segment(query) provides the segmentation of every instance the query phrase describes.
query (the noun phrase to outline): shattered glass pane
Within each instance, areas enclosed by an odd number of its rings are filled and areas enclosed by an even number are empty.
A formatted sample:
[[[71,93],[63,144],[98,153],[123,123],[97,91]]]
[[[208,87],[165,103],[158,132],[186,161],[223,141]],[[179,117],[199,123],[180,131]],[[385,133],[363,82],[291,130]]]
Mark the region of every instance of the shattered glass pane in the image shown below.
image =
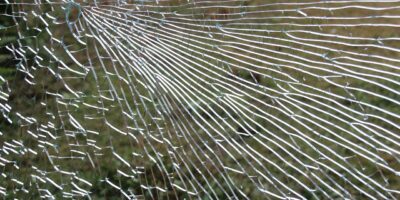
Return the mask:
[[[400,199],[400,1],[390,0],[375,1],[315,0],[293,1],[285,0],[76,0],[5,0],[0,7],[0,197],[22,199],[55,198],[203,199]]]

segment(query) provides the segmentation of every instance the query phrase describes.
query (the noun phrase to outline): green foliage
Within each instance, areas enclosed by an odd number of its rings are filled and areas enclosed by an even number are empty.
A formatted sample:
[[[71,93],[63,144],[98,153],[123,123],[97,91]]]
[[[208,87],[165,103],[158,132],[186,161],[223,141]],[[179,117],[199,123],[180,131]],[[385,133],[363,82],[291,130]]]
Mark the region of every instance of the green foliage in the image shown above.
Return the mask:
[[[10,102],[17,110],[26,114],[30,114],[43,110],[61,113],[53,98],[43,93],[42,87],[47,87],[46,91],[58,92],[67,98],[70,93],[66,92],[62,85],[47,70],[39,70],[35,73],[36,79],[42,81],[36,86],[28,86],[17,73],[17,63],[5,46],[15,44],[17,36],[12,17],[1,17],[0,22],[0,76],[4,77],[10,81],[14,81],[12,85],[13,93]],[[162,180],[156,180],[145,177],[155,175],[159,177],[166,176],[158,171],[157,166],[146,157],[139,161],[148,169],[144,174],[134,178],[127,178],[117,174],[116,170],[123,166],[108,150],[103,156],[99,157],[103,162],[94,169],[87,163],[83,166],[76,162],[69,160],[56,161],[58,165],[62,165],[69,170],[79,171],[79,175],[94,184],[91,190],[93,197],[97,199],[118,199],[122,198],[119,191],[107,186],[104,180],[99,181],[100,177],[107,177],[109,181],[123,186],[124,190],[129,188],[136,194],[143,194],[148,198],[152,197],[150,192],[141,190],[140,184],[150,180],[155,181],[149,185],[162,184]],[[118,154],[124,157],[130,157],[133,151],[143,151],[143,144],[135,142],[120,136],[105,126],[104,121],[88,121],[83,116],[91,110],[83,106],[73,112],[78,119],[85,122],[85,126],[100,132],[98,136],[77,135],[75,140],[84,142],[88,138],[95,140],[102,146],[106,146],[112,141],[113,146],[118,147]],[[84,102],[95,104],[99,100],[90,96],[96,93],[97,87],[103,88],[109,84],[104,78],[105,73],[98,73],[100,81],[97,86],[94,77],[88,75],[85,80],[76,81],[72,86],[80,87],[87,96]],[[9,124],[0,118],[0,125],[7,134],[6,136],[1,138],[1,143],[8,139],[18,139],[30,145],[35,146],[35,142],[29,140],[25,129],[18,126],[17,116],[10,116],[15,123]],[[255,78],[259,83],[273,89],[278,89],[276,80],[266,77],[256,77],[244,70],[236,69],[232,70],[232,74],[254,83]],[[19,158],[19,162],[26,163],[24,172],[28,178],[32,171],[30,167],[33,162],[40,167],[49,166],[47,158],[42,154],[34,158],[28,156]],[[121,108],[112,104],[104,117],[111,123],[119,126],[125,123],[121,119]],[[371,98],[364,96],[360,93],[355,93],[357,99],[382,107],[388,108],[387,105],[392,105],[391,109],[395,110],[400,108],[381,98]],[[43,33],[33,40],[26,39],[22,41],[29,46],[34,46],[35,42],[46,45],[50,36]],[[70,152],[69,141],[61,139],[55,142],[62,145],[58,147],[58,155],[66,155]],[[336,93],[344,92],[339,87],[335,87],[311,78],[305,81],[315,82],[315,87],[322,88],[331,88]],[[243,181],[244,192],[255,199],[260,197],[253,194],[252,188],[253,184],[249,182]],[[240,63],[229,57],[215,54],[215,58],[240,65]],[[286,73],[300,80],[303,73],[293,70],[286,69]],[[210,103],[211,109],[215,110],[217,115],[222,118],[225,112],[215,105]],[[304,144],[300,148],[309,155],[316,156],[314,151]],[[138,105],[137,112],[145,113],[145,107],[151,107],[150,113],[155,111],[153,107],[146,105]],[[227,198],[215,183],[213,187],[218,197]],[[249,138],[243,138],[250,146],[263,148]],[[66,33],[65,43],[73,45],[74,39]],[[39,51],[39,55],[45,59],[44,64],[51,65],[50,59]],[[37,121],[46,122],[50,118],[43,113]],[[170,5],[176,6],[188,1],[169,1]],[[303,195],[310,199],[316,198],[310,193],[303,190]],[[209,116],[203,112],[198,112],[212,124],[217,124],[211,121]],[[129,94],[129,105],[134,105],[134,94]],[[297,56],[306,58],[311,55],[296,51]],[[2,6],[1,13],[10,12],[10,7]],[[120,84],[120,80],[115,77],[110,82],[115,85]],[[177,199],[189,198],[186,194],[178,193]],[[280,26],[269,26],[264,29],[278,30]],[[44,99],[49,104],[44,108],[39,105]],[[178,6],[170,8],[174,11],[180,11],[184,8]],[[220,63],[216,60],[209,59],[208,61],[218,66]],[[276,47],[278,51],[285,52],[290,50],[284,48]],[[71,22],[76,20],[69,12],[66,18],[71,18]],[[241,52],[237,49],[231,48],[230,50],[246,55],[246,52]],[[362,87],[362,82],[354,82],[350,84]],[[277,113],[276,118],[288,117],[281,113]],[[140,93],[145,93],[147,88],[139,87]],[[272,148],[279,150],[274,144],[265,142]],[[228,157],[220,156],[227,163],[231,162]],[[225,41],[232,42],[236,39],[224,37]],[[129,91],[127,85],[122,85],[121,90]],[[58,193],[56,188],[51,189],[61,198],[62,194]],[[260,1],[249,1],[248,5],[252,5]],[[345,148],[337,152],[346,155]],[[168,171],[173,171],[173,166],[166,166]],[[314,103],[306,99],[300,100],[306,103]],[[270,127],[266,127],[270,131],[280,131]],[[36,198],[38,193],[31,196],[27,195],[28,198]],[[365,29],[366,35],[374,30]],[[286,42],[275,42],[280,45],[286,45]],[[90,154],[94,154],[92,149],[86,149]],[[10,181],[10,188],[17,187]],[[216,34],[215,38],[222,39],[221,35]],[[272,103],[271,99],[263,99],[268,103]],[[26,35],[36,34],[33,32],[25,32]],[[56,31],[67,32],[66,25],[63,30]],[[150,122],[150,117],[146,116],[146,122]],[[280,75],[271,73],[272,78]],[[34,54],[29,54],[28,60],[32,58]],[[227,51],[229,47],[219,47]],[[286,89],[291,90],[288,86],[282,86]],[[271,154],[271,158],[279,160]],[[218,12],[215,10],[204,13]],[[307,133],[306,129],[299,130]],[[275,112],[271,108],[268,112]],[[49,151],[56,150],[49,147]],[[312,23],[321,23],[314,20]],[[359,106],[347,103],[354,107]],[[346,133],[338,132],[344,136]],[[266,64],[256,63],[261,66]],[[259,56],[261,60],[266,58]],[[252,102],[256,105],[260,102]],[[385,94],[391,96],[390,92]],[[237,126],[238,130],[243,128]],[[278,36],[284,38],[288,36]],[[279,77],[284,79],[289,77]],[[209,18],[213,17],[210,13]],[[177,180],[176,184],[180,184]]]

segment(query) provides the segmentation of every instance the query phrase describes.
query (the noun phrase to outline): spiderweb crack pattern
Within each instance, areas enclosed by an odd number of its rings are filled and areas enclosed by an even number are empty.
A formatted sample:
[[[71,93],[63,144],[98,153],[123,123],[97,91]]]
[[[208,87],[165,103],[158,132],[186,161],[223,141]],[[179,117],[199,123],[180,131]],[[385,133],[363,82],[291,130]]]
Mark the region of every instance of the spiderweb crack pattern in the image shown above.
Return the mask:
[[[400,1],[300,1],[223,0],[105,1],[87,0],[73,1],[7,0],[2,6],[0,31],[2,35],[1,52],[12,58],[8,65],[13,71],[11,76],[0,70],[0,146],[0,194],[8,198],[71,198],[184,199],[400,199],[400,89],[400,31],[399,17]],[[15,39],[8,41],[9,35],[14,35]]]

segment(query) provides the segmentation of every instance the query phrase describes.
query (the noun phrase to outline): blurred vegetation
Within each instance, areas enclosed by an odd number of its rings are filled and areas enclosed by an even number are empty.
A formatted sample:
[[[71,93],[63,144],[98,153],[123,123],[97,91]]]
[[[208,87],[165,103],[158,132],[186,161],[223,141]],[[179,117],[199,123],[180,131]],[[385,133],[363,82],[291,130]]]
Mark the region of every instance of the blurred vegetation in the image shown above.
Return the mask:
[[[61,81],[52,75],[49,69],[38,67],[33,60],[34,54],[27,54],[25,65],[38,68],[32,72],[35,77],[36,85],[30,85],[25,82],[26,74],[17,71],[20,61],[16,60],[6,46],[10,47],[17,42],[17,31],[13,17],[2,15],[0,19],[0,75],[8,80],[12,91],[9,102],[13,108],[13,113],[19,112],[24,116],[35,116],[39,124],[45,124],[52,121],[59,128],[54,133],[58,138],[53,141],[57,146],[46,148],[50,155],[67,156],[77,156],[70,151],[75,149],[68,144],[86,144],[88,139],[96,141],[97,146],[106,147],[98,152],[89,147],[79,147],[80,150],[92,156],[95,167],[86,159],[68,159],[55,161],[57,166],[63,165],[63,169],[73,171],[79,176],[94,184],[90,189],[93,199],[118,199],[122,197],[119,191],[108,186],[106,181],[98,179],[107,177],[109,181],[119,184],[126,192],[129,188],[135,194],[143,194],[144,198],[148,199],[161,194],[155,190],[150,191],[141,188],[141,184],[165,186],[170,191],[162,198],[189,198],[184,192],[174,191],[170,182],[165,180],[166,175],[161,171],[155,163],[149,161],[148,157],[132,157],[132,152],[143,151],[144,144],[143,137],[137,141],[123,137],[108,127],[103,120],[86,120],[85,115],[93,111],[81,105],[77,109],[72,111],[77,120],[85,123],[85,128],[98,131],[100,135],[80,134],[65,138],[63,131],[72,129],[71,125],[65,124],[61,128],[62,121],[67,119],[66,114],[71,107],[60,107],[53,96],[46,94],[45,91],[57,93],[66,96],[70,95]],[[9,182],[7,189],[11,191],[19,186],[10,180],[13,176],[27,178],[23,182],[27,184],[37,184],[48,189],[60,199],[63,195],[57,188],[50,185],[41,185],[39,181],[31,183],[31,174],[37,174],[33,167],[49,171],[54,170],[44,151],[36,155],[28,154],[22,157],[14,158],[22,168],[17,171],[11,163],[2,170],[10,175],[5,181]],[[73,80],[68,80],[69,86],[84,93],[83,102],[97,104],[98,98],[93,97],[99,88],[106,88],[110,81],[115,85],[121,84],[116,76],[113,80],[105,80],[105,72],[98,71],[96,78],[92,73],[81,79]],[[16,115],[10,115],[14,122],[10,124],[0,117],[1,131],[6,134],[0,138],[0,145],[13,139],[21,141],[28,147],[36,149],[40,144],[26,133],[31,129],[36,131],[38,127],[22,126]],[[40,44],[48,45],[50,36],[42,31],[39,36],[31,40],[27,39],[23,40],[29,46],[34,46],[38,43],[39,54],[51,68],[57,70],[56,63],[45,52]],[[117,173],[117,169],[130,170],[114,157],[113,151],[124,158],[132,158],[130,164],[145,167],[144,173],[134,178],[123,177]],[[73,36],[69,33],[66,25],[51,25],[50,30],[54,30],[54,36],[61,36],[68,48],[77,49],[81,48]],[[120,128],[126,123],[121,118],[122,108],[110,103],[104,117],[109,122]],[[383,31],[372,27],[356,34],[361,37],[399,37],[399,33],[392,30]],[[255,79],[262,85],[266,85],[272,88],[278,88],[275,82],[268,78],[252,75],[246,71],[234,69],[234,74],[251,81]],[[357,99],[391,110],[399,114],[399,107],[380,99],[364,99],[363,95],[356,93]],[[221,9],[216,8],[203,11],[205,18],[214,19],[222,16],[216,14],[238,12],[237,10]],[[244,192],[254,199],[261,199],[252,182],[243,180]],[[317,88],[331,89],[338,94],[345,92],[339,88],[311,78],[305,81],[315,82]],[[172,12],[186,12],[180,5],[187,0],[160,2],[178,7],[170,8]],[[31,190],[29,194],[19,193],[14,196],[35,200],[40,195],[37,191]],[[57,182],[70,182],[60,175],[55,173],[47,175]],[[151,104],[138,106],[138,112],[144,112],[145,107],[150,108],[149,113],[156,112]],[[230,47],[220,47],[224,50],[235,51],[244,55],[253,56],[246,52]],[[229,198],[214,184],[216,195],[222,199]],[[224,56],[213,54],[214,57],[240,65],[240,61],[228,60]],[[285,72],[299,79],[303,78],[299,72],[294,70]],[[174,168],[166,159],[164,163],[167,172],[172,172]],[[134,99],[138,98],[131,94],[127,93],[130,105],[135,105]],[[11,14],[11,7],[2,5],[1,12]],[[347,34],[352,31],[339,28],[335,30],[337,34]],[[242,2],[247,5],[256,5],[263,1],[255,0]],[[35,35],[35,30],[24,30],[24,36]],[[68,56],[64,55],[66,65],[75,65]],[[154,157],[157,153],[168,154],[167,149],[159,152],[147,152]],[[269,26],[264,29],[279,30],[282,26]],[[248,144],[257,148],[258,143],[248,139]],[[276,50],[287,52],[292,50],[276,46]],[[146,94],[146,88],[138,86],[139,93]],[[392,185],[399,185],[399,180],[391,177]],[[336,147],[339,153],[345,155],[347,150]],[[314,197],[306,191],[302,191],[303,195],[313,199]],[[306,53],[296,52],[299,57],[308,57]],[[112,61],[105,61],[105,65],[111,69]],[[351,47],[338,47],[342,50],[355,50]],[[351,107],[359,106],[343,101],[342,103]],[[222,115],[223,111],[211,106],[217,113]],[[283,34],[274,36],[288,39],[287,35]],[[311,20],[313,24],[324,23],[323,21]],[[64,47],[59,47],[54,53],[62,52]],[[218,61],[209,59],[209,62],[218,65]],[[210,167],[215,175],[219,173],[214,168]],[[287,43],[280,41],[275,44],[287,45]],[[228,165],[233,160],[228,159],[224,161]],[[289,185],[294,184],[286,180],[281,180]],[[375,166],[363,165],[372,170]],[[381,91],[388,96],[393,95],[385,91]],[[222,36],[215,34],[215,38],[221,39]],[[276,158],[278,164],[286,165]],[[355,86],[363,83],[351,82]],[[98,113],[92,113],[96,116],[103,116]],[[152,125],[150,129],[155,130],[156,126]],[[313,103],[305,99],[304,103]],[[41,106],[42,102],[46,102],[46,106]],[[357,16],[357,9],[352,13]],[[281,114],[275,117],[286,117]],[[390,55],[390,57],[396,57],[400,55]],[[95,84],[97,77],[99,86]],[[169,131],[173,131],[173,127],[169,127]],[[57,11],[61,16],[63,11]],[[47,116],[47,112],[54,114]],[[174,183],[179,184],[177,178]],[[236,41],[233,37],[230,42]],[[93,52],[92,58],[97,55]],[[126,86],[123,90],[129,91]],[[334,52],[329,52],[333,57]],[[222,158],[224,154],[218,154]],[[242,177],[236,177],[239,181]],[[69,103],[74,104],[72,99]],[[305,35],[296,35],[300,37]],[[179,115],[182,113],[173,113]],[[338,133],[344,135],[347,133]]]
[[[7,14],[11,15],[11,7],[6,5],[1,5],[0,8],[1,17],[0,18],[0,71],[0,75],[7,79],[11,79],[15,75],[17,62],[13,59],[13,55],[11,53],[6,47],[7,45],[11,46],[12,44],[16,42],[17,37],[17,33],[15,29],[14,30],[15,25],[13,19],[9,16],[5,16],[5,14]]]

